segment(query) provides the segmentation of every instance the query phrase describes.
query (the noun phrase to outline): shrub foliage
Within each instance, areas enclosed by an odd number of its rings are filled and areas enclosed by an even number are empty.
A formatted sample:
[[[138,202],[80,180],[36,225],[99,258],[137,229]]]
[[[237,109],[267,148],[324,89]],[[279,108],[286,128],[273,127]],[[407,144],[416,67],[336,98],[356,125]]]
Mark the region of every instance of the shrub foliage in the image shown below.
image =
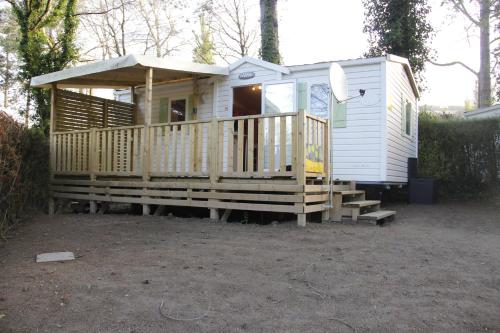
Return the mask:
[[[418,167],[420,176],[434,177],[440,180],[440,194],[446,197],[468,197],[475,196],[497,189],[498,182],[497,178],[498,170],[500,134],[500,119],[461,120],[455,119],[439,119],[424,115],[419,116],[419,156]]]
[[[28,129],[22,126],[5,113],[0,112],[0,238],[5,237],[6,232],[23,217],[35,210],[45,208],[48,191],[49,169],[48,165],[49,151],[47,140],[41,129]]]

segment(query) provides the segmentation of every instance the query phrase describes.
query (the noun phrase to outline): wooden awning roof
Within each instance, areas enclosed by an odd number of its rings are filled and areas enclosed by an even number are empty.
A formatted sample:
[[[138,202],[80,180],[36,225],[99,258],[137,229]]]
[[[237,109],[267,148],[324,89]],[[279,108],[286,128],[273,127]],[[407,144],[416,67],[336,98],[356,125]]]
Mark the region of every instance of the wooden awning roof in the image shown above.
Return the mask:
[[[229,68],[225,67],[181,61],[173,58],[159,58],[151,56],[137,55],[129,55],[121,57],[97,62],[39,76],[32,78],[31,83],[32,87],[50,87],[52,83],[64,88],[80,88],[84,87],[97,88],[123,88],[142,85],[145,83],[145,74],[147,68],[153,68],[154,73],[153,78],[153,83],[187,79],[197,77],[222,76],[228,75]]]

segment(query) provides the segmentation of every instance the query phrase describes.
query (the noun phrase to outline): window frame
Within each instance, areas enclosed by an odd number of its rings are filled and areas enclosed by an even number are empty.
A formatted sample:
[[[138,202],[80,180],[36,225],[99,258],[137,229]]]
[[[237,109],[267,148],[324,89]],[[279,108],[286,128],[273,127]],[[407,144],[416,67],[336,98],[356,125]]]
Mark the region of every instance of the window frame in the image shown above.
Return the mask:
[[[168,123],[175,123],[182,122],[182,121],[178,121],[172,122],[171,116],[172,110],[172,102],[175,101],[180,100],[184,100],[185,102],[185,119],[184,121],[189,121],[190,119],[188,110],[189,108],[188,101],[189,103],[189,96],[187,95],[176,95],[172,96],[164,96],[169,99],[168,110]]]
[[[328,81],[322,80],[315,80],[313,81],[307,81],[307,100],[308,98],[307,105],[307,113],[314,115],[312,112],[312,104],[311,106],[312,98],[312,86],[315,85],[326,85],[330,90],[329,85]],[[326,119],[330,121],[330,101],[328,97],[327,104],[327,117]]]

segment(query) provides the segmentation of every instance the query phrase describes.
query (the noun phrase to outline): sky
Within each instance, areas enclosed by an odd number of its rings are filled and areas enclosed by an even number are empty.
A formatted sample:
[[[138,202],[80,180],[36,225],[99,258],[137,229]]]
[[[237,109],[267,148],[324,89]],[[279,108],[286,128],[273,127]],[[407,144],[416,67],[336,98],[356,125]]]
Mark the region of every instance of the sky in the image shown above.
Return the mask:
[[[363,32],[364,8],[361,0],[278,0],[280,49],[285,65],[290,65],[357,58],[361,57],[368,48],[367,36]],[[465,28],[468,24],[463,17],[457,14],[453,14],[450,8],[441,6],[441,0],[428,0],[432,8],[430,20],[436,32],[432,43],[438,63],[459,60],[477,70],[479,66],[479,40],[477,31],[472,31],[472,35],[468,37]],[[422,93],[420,105],[428,104],[442,106],[456,105],[463,106],[466,100],[474,100],[475,76],[459,66],[441,67],[428,64],[425,74],[427,89]],[[246,0],[252,8],[249,20],[259,24],[259,0]],[[192,43],[188,43],[176,56],[191,59]],[[184,32],[185,38],[192,39],[192,27],[185,27]],[[191,0],[194,7],[198,0]]]
[[[361,0],[281,0],[279,10],[280,18],[279,23],[280,49],[286,65],[309,63],[321,61],[349,59],[361,57],[368,47],[367,37],[363,32],[364,8]],[[446,62],[460,60],[477,70],[479,66],[479,40],[477,32],[468,39],[465,29],[467,22],[459,15],[452,15],[450,8],[440,6],[441,0],[428,0],[432,7],[430,20],[436,31],[432,46],[436,52],[436,58],[438,62]],[[440,67],[428,64],[425,74],[427,89],[421,96],[420,106],[426,104],[443,106],[454,105],[463,106],[466,99],[473,100],[475,76],[459,66],[445,67]]]

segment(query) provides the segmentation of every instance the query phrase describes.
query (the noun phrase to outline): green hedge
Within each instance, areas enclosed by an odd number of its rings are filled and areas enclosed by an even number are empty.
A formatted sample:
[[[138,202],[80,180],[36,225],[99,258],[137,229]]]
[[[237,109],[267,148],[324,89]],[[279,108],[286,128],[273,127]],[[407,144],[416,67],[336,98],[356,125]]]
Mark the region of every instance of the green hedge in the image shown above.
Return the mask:
[[[47,202],[49,173],[48,163],[49,155],[48,143],[44,134],[39,129],[27,129],[4,113],[0,111],[0,240],[5,237],[7,231],[15,224],[32,212],[45,207]]]
[[[500,118],[495,118],[475,120],[440,119],[424,113],[419,116],[419,157],[418,164],[419,176],[437,178],[440,182],[440,195],[447,197],[472,197],[498,190],[497,169],[497,159],[500,159],[498,148],[500,131]]]

